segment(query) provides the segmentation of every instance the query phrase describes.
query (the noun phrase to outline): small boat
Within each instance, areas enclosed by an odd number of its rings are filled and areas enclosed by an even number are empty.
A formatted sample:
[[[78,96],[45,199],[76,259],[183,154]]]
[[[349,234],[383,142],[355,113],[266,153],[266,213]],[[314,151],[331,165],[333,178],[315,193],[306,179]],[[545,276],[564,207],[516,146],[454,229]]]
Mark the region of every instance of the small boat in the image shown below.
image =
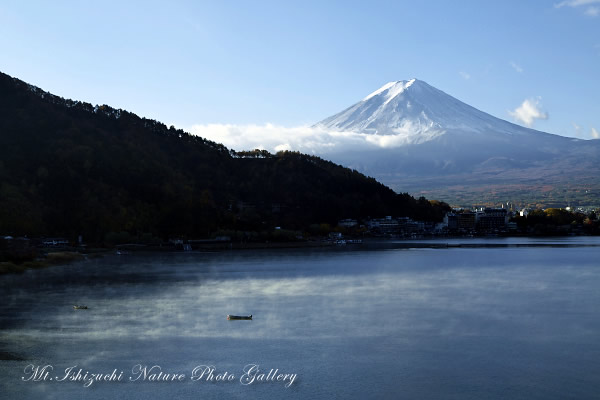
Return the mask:
[[[252,315],[246,316],[228,315],[227,316],[227,320],[252,320]]]
[[[84,305],[74,305],[73,308],[77,310],[86,309],[88,309],[88,307]]]

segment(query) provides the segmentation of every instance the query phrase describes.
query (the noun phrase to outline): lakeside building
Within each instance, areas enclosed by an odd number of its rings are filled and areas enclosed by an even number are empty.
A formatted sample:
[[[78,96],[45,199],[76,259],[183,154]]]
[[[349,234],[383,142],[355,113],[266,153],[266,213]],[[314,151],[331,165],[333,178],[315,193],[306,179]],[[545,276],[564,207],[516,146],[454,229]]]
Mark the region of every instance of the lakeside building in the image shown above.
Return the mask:
[[[456,210],[445,215],[443,222],[443,226],[450,232],[471,232],[478,231],[482,232],[499,231],[503,231],[507,229],[509,215],[507,209],[503,208],[482,208],[474,212],[469,210]]]
[[[458,221],[457,214],[453,212],[449,212],[445,214],[445,215],[442,223],[445,228],[450,231],[454,231],[458,230]]]
[[[416,221],[408,217],[399,217],[387,216],[384,218],[375,218],[364,221],[368,232],[376,236],[394,236],[437,235],[447,233],[472,234],[477,232],[484,233],[491,233],[506,232],[509,230],[516,230],[516,224],[509,226],[509,220],[511,213],[505,208],[481,208],[477,210],[467,210],[459,209],[446,213],[442,223]],[[338,226],[343,227],[350,227],[358,225],[358,221],[347,219],[339,221]]]
[[[507,209],[503,208],[483,208],[476,212],[476,226],[478,231],[496,231],[505,230],[507,226],[508,220],[508,216]]]
[[[458,212],[450,212],[445,215],[444,220],[444,224],[449,231],[458,231],[469,232],[475,230],[476,226],[476,213],[469,211],[462,211]]]
[[[367,227],[370,232],[388,235],[392,235],[400,233],[399,227],[400,225],[397,219],[393,218],[390,216],[386,216],[385,218],[373,219],[367,221]]]
[[[399,217],[395,218],[391,216],[386,216],[385,218],[371,219],[366,221],[367,230],[371,233],[376,235],[395,236],[403,236],[419,234],[430,234],[439,233],[442,228],[439,224],[431,223],[427,223],[420,221],[416,221],[408,217]]]

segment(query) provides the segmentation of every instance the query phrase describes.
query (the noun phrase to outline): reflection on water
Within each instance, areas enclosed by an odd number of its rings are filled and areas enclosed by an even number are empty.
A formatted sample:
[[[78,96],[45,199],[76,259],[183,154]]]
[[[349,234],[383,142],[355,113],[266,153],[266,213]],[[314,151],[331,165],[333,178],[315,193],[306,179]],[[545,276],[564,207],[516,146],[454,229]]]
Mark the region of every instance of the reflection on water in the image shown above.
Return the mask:
[[[548,241],[512,238],[467,243],[586,244],[581,247],[502,247],[498,248],[398,249],[390,242],[376,250],[342,249],[112,256],[103,259],[0,278],[5,301],[0,307],[0,390],[14,398],[121,398],[255,398],[446,398],[467,399],[496,398],[595,398],[600,392],[600,271],[598,238],[571,238]],[[298,380],[288,389],[274,382],[245,386],[235,383],[97,383],[86,389],[80,383],[22,382],[23,368],[28,364],[53,364],[60,370],[75,365],[94,371],[130,370],[135,363],[155,365],[189,374],[195,365],[206,364],[241,375],[242,368],[249,362],[298,374]],[[226,321],[226,314],[254,315],[254,321]],[[89,310],[73,310],[72,304],[86,304]]]

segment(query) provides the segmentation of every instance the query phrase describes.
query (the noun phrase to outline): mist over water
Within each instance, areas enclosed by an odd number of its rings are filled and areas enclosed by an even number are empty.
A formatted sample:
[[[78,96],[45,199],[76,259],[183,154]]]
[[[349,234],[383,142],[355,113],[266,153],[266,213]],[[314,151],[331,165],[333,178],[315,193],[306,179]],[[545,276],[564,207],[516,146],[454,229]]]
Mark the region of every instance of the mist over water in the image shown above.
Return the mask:
[[[596,398],[600,392],[600,276],[598,237],[542,240],[518,239],[479,240],[482,244],[556,245],[534,247],[396,248],[391,241],[382,246],[309,250],[274,250],[213,253],[133,254],[86,261],[78,264],[0,277],[4,301],[0,306],[0,391],[10,398],[278,398],[535,399]],[[64,369],[75,365],[85,371],[106,373],[118,368],[128,378],[134,365],[160,365],[164,372],[186,373],[186,381],[177,382],[95,382],[87,388],[80,382],[23,382],[26,365],[54,365],[54,376],[64,375]],[[244,386],[238,381],[246,364],[258,364],[261,370],[298,374],[294,383],[287,389],[282,382],[257,382]],[[214,365],[217,371],[235,374],[234,382],[189,381],[192,369],[199,365]],[[226,321],[227,314],[253,315],[253,321]],[[86,304],[89,310],[73,310],[73,304]]]

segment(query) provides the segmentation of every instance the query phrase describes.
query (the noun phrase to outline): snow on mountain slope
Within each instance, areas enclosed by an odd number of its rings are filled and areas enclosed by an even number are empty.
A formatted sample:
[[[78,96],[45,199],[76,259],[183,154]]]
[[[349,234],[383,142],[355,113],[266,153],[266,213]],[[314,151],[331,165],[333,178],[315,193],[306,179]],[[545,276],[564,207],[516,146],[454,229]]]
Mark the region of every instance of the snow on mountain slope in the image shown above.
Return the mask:
[[[389,82],[347,109],[320,122],[314,126],[339,131],[349,131],[369,134],[397,136],[399,144],[414,144],[426,142],[449,132],[465,134],[496,134],[521,135],[528,133],[539,132],[510,123],[478,110],[431,86],[423,81],[413,79],[406,81]]]
[[[546,195],[536,195],[534,190],[544,184],[547,191],[550,186],[558,193],[568,193],[575,186],[600,188],[600,142],[563,137],[526,128],[495,117],[460,101],[420,80],[413,79],[406,81],[389,82],[350,107],[316,124],[315,128],[343,133],[350,132],[364,136],[367,142],[377,144],[375,148],[365,147],[357,150],[323,153],[327,158],[372,176],[396,190],[431,194],[450,201],[469,192],[475,201],[484,193],[504,193],[511,198],[515,196],[541,198]],[[454,188],[454,197],[448,197],[449,188]],[[520,188],[516,193],[513,189],[516,185]]]

